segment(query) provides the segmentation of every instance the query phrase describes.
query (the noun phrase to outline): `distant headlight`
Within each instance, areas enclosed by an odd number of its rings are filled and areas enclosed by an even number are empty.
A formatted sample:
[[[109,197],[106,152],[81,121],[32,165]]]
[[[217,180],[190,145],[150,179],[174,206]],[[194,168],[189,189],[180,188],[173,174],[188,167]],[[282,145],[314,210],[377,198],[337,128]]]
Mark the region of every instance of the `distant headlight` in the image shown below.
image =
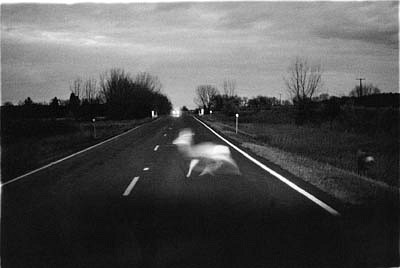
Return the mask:
[[[171,115],[174,117],[180,117],[181,113],[179,110],[172,110]]]

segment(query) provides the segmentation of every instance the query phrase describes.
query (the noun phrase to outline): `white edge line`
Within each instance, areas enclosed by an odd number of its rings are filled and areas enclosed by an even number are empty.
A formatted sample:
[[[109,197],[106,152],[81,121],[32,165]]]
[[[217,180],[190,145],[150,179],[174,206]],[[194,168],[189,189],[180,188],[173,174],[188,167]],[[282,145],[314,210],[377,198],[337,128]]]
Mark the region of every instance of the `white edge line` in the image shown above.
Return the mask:
[[[340,213],[327,204],[301,188],[278,173],[271,169],[266,166],[233,144],[224,138],[207,125],[200,120],[195,117],[192,117],[195,119],[208,129],[214,134],[225,142],[237,151],[257,165],[286,184],[290,187],[306,197],[327,211],[331,214],[335,216],[340,216]]]
[[[128,196],[134,187],[137,182],[139,178],[140,177],[134,177],[131,182],[128,186],[123,194],[123,196]]]
[[[156,145],[154,149],[154,151],[157,151],[159,147],[159,145]]]
[[[57,164],[68,159],[85,152],[111,141],[129,133],[137,129],[147,123],[144,123],[118,135],[96,144],[77,152],[72,154],[68,156],[50,163],[37,169],[31,171],[15,178],[1,184],[1,188],[2,187],[6,185],[17,181],[23,178],[42,170]],[[155,120],[150,122],[150,123],[155,121]]]

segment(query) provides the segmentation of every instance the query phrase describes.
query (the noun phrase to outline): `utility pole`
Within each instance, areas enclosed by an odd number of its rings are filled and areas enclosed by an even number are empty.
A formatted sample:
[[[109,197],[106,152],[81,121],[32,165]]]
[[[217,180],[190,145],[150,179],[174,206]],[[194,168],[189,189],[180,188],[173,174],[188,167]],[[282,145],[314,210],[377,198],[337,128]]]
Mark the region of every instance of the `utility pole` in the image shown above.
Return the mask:
[[[358,78],[355,80],[359,80],[360,82],[360,92],[359,97],[362,97],[363,94],[362,89],[362,80],[365,80],[365,78]]]
[[[280,94],[279,105],[282,105],[281,98],[281,93],[280,92],[279,96]]]

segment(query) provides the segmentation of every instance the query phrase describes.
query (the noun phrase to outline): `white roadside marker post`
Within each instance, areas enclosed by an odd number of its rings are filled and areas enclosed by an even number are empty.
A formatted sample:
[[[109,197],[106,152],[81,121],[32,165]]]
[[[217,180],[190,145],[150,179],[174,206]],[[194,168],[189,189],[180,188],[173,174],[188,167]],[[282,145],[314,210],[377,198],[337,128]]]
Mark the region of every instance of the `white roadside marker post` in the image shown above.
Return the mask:
[[[93,134],[95,140],[96,138],[96,131],[95,122],[95,118],[92,119],[93,129]]]
[[[238,132],[238,119],[239,115],[237,112],[235,116],[236,118],[236,135]]]

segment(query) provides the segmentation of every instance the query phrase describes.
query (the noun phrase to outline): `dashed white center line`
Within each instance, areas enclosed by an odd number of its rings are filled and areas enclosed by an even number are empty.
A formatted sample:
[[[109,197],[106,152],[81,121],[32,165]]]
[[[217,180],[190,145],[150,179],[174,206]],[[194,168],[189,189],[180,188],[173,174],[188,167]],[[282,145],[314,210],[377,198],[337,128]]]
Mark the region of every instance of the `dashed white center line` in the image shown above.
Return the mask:
[[[157,151],[159,147],[159,145],[157,145],[154,147],[154,151]]]
[[[147,167],[143,168],[143,171],[148,171],[149,169],[150,168]]]
[[[134,187],[137,182],[139,178],[140,177],[134,177],[133,179],[123,194],[123,196],[128,196]]]

